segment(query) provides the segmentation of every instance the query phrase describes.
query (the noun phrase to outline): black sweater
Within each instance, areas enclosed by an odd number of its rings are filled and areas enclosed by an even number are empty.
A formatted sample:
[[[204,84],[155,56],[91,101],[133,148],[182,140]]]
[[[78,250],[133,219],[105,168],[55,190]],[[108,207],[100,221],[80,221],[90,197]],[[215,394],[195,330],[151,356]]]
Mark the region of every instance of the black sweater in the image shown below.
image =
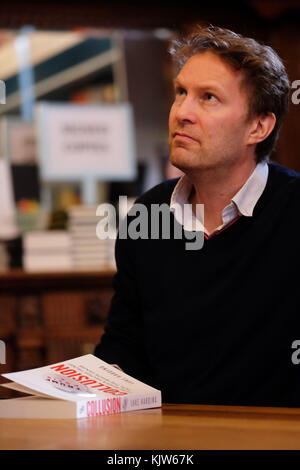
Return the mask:
[[[204,241],[202,250],[186,250],[186,239],[130,240],[116,240],[117,273],[114,279],[115,294],[112,301],[108,323],[100,344],[96,347],[95,354],[106,362],[118,364],[125,372],[161,390],[164,402],[266,406],[300,406],[300,365],[294,365],[291,359],[293,353],[292,342],[300,338],[300,285],[299,281],[300,243],[300,175],[271,162],[266,188],[255,207],[253,217],[242,216],[226,229]],[[171,180],[160,184],[143,195],[138,201],[146,205],[168,203],[177,180]]]

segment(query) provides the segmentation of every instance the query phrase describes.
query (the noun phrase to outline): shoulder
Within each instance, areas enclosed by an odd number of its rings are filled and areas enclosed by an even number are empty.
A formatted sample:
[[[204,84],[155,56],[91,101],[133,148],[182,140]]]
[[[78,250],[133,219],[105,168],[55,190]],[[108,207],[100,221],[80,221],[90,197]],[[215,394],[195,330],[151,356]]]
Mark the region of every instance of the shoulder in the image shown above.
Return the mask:
[[[279,164],[275,162],[272,161],[268,163],[269,169],[269,173],[270,179],[283,182],[289,182],[293,181],[298,182],[300,181],[300,174],[297,172]]]
[[[293,170],[271,161],[272,162],[268,162],[269,172],[267,183],[264,191],[257,205],[256,210],[259,210],[259,207],[264,207],[267,203],[272,201],[272,204],[281,204],[281,202],[292,206],[299,200],[300,190],[300,174]]]

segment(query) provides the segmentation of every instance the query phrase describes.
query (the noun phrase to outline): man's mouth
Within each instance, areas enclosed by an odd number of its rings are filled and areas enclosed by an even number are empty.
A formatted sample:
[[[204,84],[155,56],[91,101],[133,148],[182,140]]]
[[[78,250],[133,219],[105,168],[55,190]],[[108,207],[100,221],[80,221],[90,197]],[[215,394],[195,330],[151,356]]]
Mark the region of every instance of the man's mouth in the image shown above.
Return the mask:
[[[196,139],[189,135],[185,133],[175,132],[173,135],[173,139],[175,139],[175,138],[179,140],[192,141],[196,141]]]

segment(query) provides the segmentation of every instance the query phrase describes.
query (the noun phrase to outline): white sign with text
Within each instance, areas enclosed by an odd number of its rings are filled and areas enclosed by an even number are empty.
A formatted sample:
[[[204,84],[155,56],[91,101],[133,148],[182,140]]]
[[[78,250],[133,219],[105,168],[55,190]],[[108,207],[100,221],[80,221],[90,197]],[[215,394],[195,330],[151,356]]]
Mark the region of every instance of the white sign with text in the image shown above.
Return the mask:
[[[42,178],[47,181],[74,181],[92,177],[102,181],[113,180],[133,180],[136,175],[136,158],[133,113],[129,103],[113,104],[85,105],[41,103],[37,107],[37,126]]]

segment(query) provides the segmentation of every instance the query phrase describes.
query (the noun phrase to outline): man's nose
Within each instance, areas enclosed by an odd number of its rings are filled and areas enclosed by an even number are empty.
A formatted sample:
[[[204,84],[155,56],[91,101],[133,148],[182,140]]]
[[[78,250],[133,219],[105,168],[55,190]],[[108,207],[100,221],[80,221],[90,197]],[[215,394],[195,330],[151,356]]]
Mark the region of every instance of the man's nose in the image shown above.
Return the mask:
[[[193,98],[186,96],[177,107],[176,117],[179,122],[184,122],[195,123],[196,121],[196,104]]]

